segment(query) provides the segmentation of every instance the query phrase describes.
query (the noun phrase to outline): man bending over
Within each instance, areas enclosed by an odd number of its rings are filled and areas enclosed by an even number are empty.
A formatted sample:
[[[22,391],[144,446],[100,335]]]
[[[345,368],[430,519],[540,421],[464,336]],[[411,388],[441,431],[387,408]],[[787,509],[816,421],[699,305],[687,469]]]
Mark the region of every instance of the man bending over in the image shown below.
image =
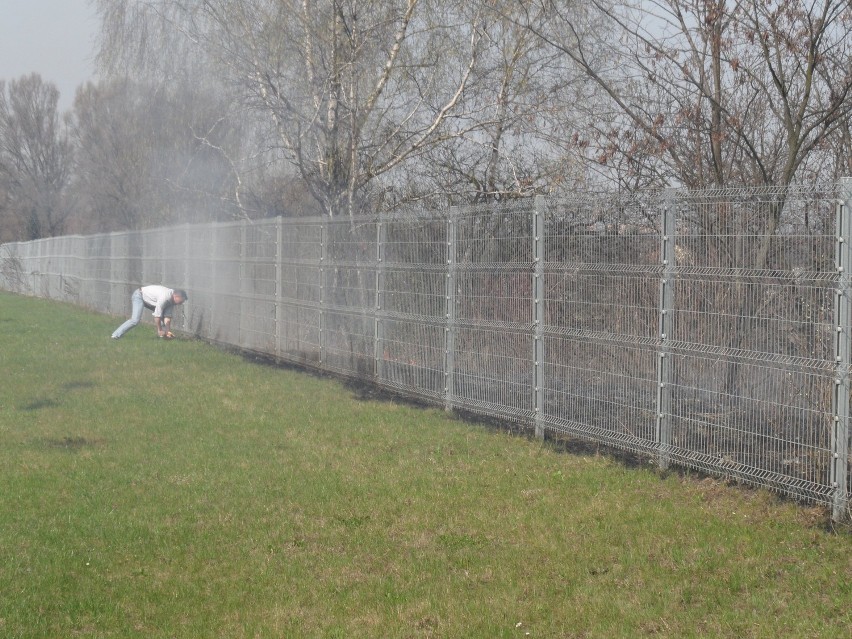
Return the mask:
[[[112,339],[118,339],[125,333],[136,326],[141,321],[143,307],[152,311],[155,322],[158,338],[169,338],[174,337],[170,330],[172,317],[172,312],[174,307],[184,303],[188,298],[187,293],[181,289],[171,289],[161,285],[148,285],[135,290],[131,296],[132,312],[131,317],[115,330],[112,335]]]

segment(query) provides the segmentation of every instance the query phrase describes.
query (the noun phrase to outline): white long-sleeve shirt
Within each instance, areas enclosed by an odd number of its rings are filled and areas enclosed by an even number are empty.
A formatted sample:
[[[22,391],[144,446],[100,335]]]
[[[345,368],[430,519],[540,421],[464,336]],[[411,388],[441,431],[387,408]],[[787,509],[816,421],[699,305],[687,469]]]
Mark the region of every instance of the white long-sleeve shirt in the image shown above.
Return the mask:
[[[175,290],[159,285],[148,285],[140,288],[144,305],[148,309],[153,311],[153,317],[157,318],[165,316],[170,317],[173,304],[172,297]]]

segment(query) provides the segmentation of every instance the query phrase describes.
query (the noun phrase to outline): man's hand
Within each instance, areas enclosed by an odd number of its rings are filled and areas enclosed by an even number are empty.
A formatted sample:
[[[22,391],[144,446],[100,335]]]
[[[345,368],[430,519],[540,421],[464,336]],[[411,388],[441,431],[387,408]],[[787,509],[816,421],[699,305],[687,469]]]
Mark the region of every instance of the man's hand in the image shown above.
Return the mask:
[[[171,317],[163,317],[158,324],[158,332],[160,336],[166,339],[172,339],[176,336],[171,332]]]

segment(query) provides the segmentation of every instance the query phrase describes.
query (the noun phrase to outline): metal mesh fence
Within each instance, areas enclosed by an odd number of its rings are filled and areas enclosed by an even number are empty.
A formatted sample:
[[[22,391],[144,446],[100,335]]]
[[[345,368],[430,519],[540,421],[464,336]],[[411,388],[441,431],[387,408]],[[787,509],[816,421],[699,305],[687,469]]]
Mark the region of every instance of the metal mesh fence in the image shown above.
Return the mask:
[[[850,306],[850,179],[838,184],[796,188],[588,195],[454,209],[439,217],[414,212],[346,220],[317,218],[200,225],[84,237],[70,236],[0,246],[0,286],[8,290],[76,303],[118,316],[127,313],[131,291],[142,283],[160,283],[189,290],[190,299],[176,325],[189,334],[375,383],[445,406],[512,420],[542,433],[557,431],[658,458],[660,465],[678,464],[776,489],[793,496],[831,505],[837,517],[848,509]]]

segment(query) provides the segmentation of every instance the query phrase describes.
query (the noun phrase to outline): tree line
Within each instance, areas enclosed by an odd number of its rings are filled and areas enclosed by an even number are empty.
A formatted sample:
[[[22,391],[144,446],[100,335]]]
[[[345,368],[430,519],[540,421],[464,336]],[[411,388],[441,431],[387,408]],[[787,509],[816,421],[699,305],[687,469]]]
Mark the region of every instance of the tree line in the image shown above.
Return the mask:
[[[78,87],[72,109],[59,114],[57,88],[36,74],[0,82],[0,242],[69,233],[139,229],[185,222],[301,215],[347,216],[414,205],[430,208],[584,190],[633,190],[669,186],[696,188],[793,184],[852,175],[852,6],[845,0],[470,0],[92,0],[100,19],[97,80]],[[767,213],[763,229],[774,234],[780,207]],[[723,232],[724,218],[706,221]]]

